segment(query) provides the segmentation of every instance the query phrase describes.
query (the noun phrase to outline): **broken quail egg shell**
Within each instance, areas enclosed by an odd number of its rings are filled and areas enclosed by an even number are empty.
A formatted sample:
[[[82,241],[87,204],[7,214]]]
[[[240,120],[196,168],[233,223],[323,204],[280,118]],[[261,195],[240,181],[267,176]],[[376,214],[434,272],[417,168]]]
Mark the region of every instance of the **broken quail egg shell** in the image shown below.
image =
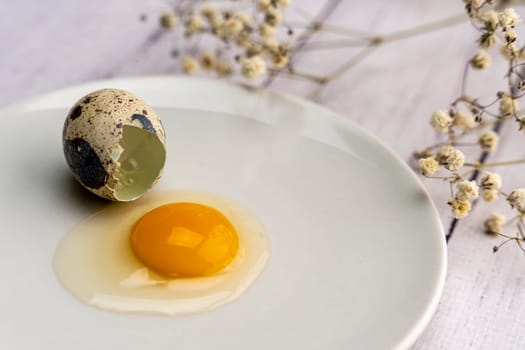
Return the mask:
[[[127,91],[115,89],[103,89],[91,93],[81,98],[70,110],[65,122],[63,132],[63,148],[66,160],[75,178],[86,188],[99,196],[116,201],[131,201],[141,196],[155,185],[160,178],[166,157],[165,133],[160,120],[153,109],[140,98]]]

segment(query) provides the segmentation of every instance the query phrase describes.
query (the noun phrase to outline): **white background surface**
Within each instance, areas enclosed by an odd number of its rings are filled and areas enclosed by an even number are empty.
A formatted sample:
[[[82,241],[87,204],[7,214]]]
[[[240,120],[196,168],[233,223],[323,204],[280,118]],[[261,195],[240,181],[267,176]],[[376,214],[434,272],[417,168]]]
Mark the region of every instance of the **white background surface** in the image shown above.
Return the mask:
[[[170,38],[158,33],[155,19],[142,24],[137,18],[145,12],[153,17],[168,7],[165,1],[96,0],[90,1],[48,0],[2,0],[0,14],[0,105],[6,105],[32,95],[73,84],[95,79],[144,74],[176,73],[177,67],[167,54],[171,47]],[[431,112],[448,104],[458,93],[464,63],[475,51],[476,34],[467,23],[438,32],[384,46],[353,70],[322,89],[312,84],[280,79],[272,84],[274,88],[312,99],[352,119],[386,142],[395,152],[408,161],[414,149],[420,148],[436,137],[427,124]],[[490,250],[496,242],[493,238],[484,236],[481,231],[481,221],[491,209],[480,203],[469,218],[460,222],[449,244],[449,271],[444,295],[437,313],[413,349],[519,349],[525,347],[525,338],[522,328],[525,303],[524,257],[518,249],[507,247],[495,256]],[[370,0],[366,1],[342,1],[328,19],[331,23],[350,24],[354,27],[380,33],[401,29],[463,12],[463,2],[458,0],[428,1],[409,0],[393,1]],[[322,53],[298,55],[298,62],[313,70],[320,70],[349,54],[344,50]],[[446,206],[447,190],[441,183],[429,182],[429,188],[441,210],[445,231],[451,220]],[[503,69],[473,81],[473,85],[482,91],[496,91],[488,85],[503,86]],[[316,1],[295,1],[296,5],[314,14],[322,4]],[[520,182],[521,172],[504,170],[506,184]],[[497,158],[513,148],[504,137],[498,152],[491,157]]]

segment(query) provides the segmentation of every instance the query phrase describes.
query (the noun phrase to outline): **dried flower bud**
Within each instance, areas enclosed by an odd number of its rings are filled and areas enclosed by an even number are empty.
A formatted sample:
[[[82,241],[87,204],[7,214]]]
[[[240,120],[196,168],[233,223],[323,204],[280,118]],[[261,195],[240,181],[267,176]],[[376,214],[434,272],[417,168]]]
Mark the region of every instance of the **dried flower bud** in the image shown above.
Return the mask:
[[[518,23],[520,22],[520,18],[513,8],[508,8],[501,12],[498,17],[500,26],[505,28],[508,27],[513,27]]]
[[[481,5],[483,1],[484,0],[463,0],[465,4],[474,10],[477,10]]]
[[[200,12],[203,17],[209,20],[212,18],[217,16],[218,15],[218,11],[215,5],[211,4],[207,4],[202,7]]]
[[[282,23],[282,13],[278,11],[274,10],[270,10],[266,12],[265,19],[264,18],[265,23],[271,26],[276,26]]]
[[[512,208],[518,210],[521,214],[525,214],[525,188],[521,188],[513,191],[511,193],[507,198],[508,203],[509,203]]]
[[[203,17],[209,20],[211,18],[217,16],[218,11],[216,6],[212,4],[204,4],[206,5],[202,6],[201,11],[200,10],[202,17]]]
[[[219,38],[225,37],[224,36],[223,32],[222,34],[224,20],[223,19],[221,16],[215,16],[209,19],[212,33],[216,34]]]
[[[185,33],[188,37],[194,34],[199,33],[203,31],[205,27],[205,23],[202,19],[202,18],[196,15],[191,15],[187,20],[185,23]]]
[[[499,192],[496,190],[483,190],[482,192],[482,196],[483,200],[487,202],[487,203],[491,203],[495,201],[497,198]]]
[[[481,49],[489,49],[493,47],[497,44],[497,37],[492,33],[483,33],[478,40],[478,43]]]
[[[435,174],[439,169],[439,163],[433,158],[435,157],[430,156],[430,157],[419,159],[418,164],[419,162],[419,169],[421,173],[425,176],[427,176]]]
[[[485,151],[489,152],[494,150],[497,146],[499,140],[499,136],[494,132],[492,130],[481,135],[479,139],[478,140],[479,145],[480,145],[482,150]]]
[[[502,46],[501,50],[501,54],[507,59],[515,58],[516,57],[520,57],[522,54],[519,48],[515,43],[510,43],[512,44],[506,44]]]
[[[485,190],[494,190],[498,191],[501,189],[502,183],[501,176],[498,174],[490,172],[486,172],[484,176],[481,179],[480,183],[481,187]]]
[[[174,13],[170,12],[165,12],[167,13],[162,14],[160,18],[160,24],[163,29],[168,30],[172,30],[176,27],[178,23],[178,19],[176,15]]]
[[[517,121],[519,125],[518,131],[519,129],[520,131],[524,129],[525,129],[525,118],[520,118]]]
[[[259,44],[250,44],[246,49],[245,53],[246,57],[250,58],[251,57],[256,56],[261,54],[263,49]]]
[[[248,33],[243,31],[236,37],[235,38],[235,43],[240,47],[246,48],[250,46],[251,45],[250,36]]]
[[[237,18],[233,17],[231,17],[223,22],[222,25],[222,29],[221,27],[220,33],[222,37],[228,39],[232,39],[239,35],[243,29],[245,27],[244,26],[241,20]]]
[[[288,62],[289,54],[288,49],[285,45],[281,44],[275,48],[275,50],[268,52],[270,53],[270,57],[275,68],[281,68],[285,66]]]
[[[454,150],[454,147],[450,145],[443,145],[439,150],[436,155],[436,159],[439,163],[439,164],[443,165],[446,163],[447,159],[452,151]]]
[[[484,225],[485,231],[488,234],[500,234],[504,231],[502,231],[502,227],[505,223],[506,219],[504,215],[496,212],[492,213],[491,213],[489,217],[484,221]]]
[[[222,12],[222,16],[225,20],[229,19],[233,17],[233,13],[232,10],[227,9]]]
[[[259,33],[261,37],[266,38],[270,37],[274,37],[275,33],[275,31],[274,27],[269,25],[265,23],[262,23],[259,27]]]
[[[474,180],[470,181],[466,180],[463,180],[456,183],[456,187],[457,191],[456,198],[464,200],[474,199],[478,198],[478,189],[479,189],[477,184]]]
[[[226,61],[218,61],[215,65],[215,69],[216,73],[220,76],[226,77],[231,75],[233,71],[231,65]]]
[[[263,38],[263,43],[264,49],[268,51],[271,54],[275,52],[277,52],[279,45],[278,41],[273,37],[265,37],[267,38]]]
[[[491,57],[484,51],[479,50],[471,60],[470,62],[472,67],[476,69],[485,69],[489,67],[491,62]]]
[[[436,131],[444,133],[448,132],[449,128],[452,124],[453,120],[447,112],[442,110],[433,113],[431,117],[430,123],[431,125]]]
[[[266,64],[264,60],[259,56],[252,56],[254,57],[246,58],[242,59],[241,64],[241,72],[243,76],[249,79],[253,79],[257,77],[266,73]]]
[[[457,112],[454,118],[453,125],[460,129],[464,131],[468,131],[475,127],[476,123],[475,119],[473,115],[469,113]]]
[[[257,0],[257,4],[259,9],[264,12],[271,9],[273,7],[272,0]]]
[[[272,58],[272,63],[274,67],[278,69],[282,68],[288,64],[288,55],[273,55]]]
[[[454,149],[456,150],[451,151],[445,162],[445,168],[452,171],[456,171],[460,169],[464,164],[464,155],[460,150]]]
[[[252,16],[248,14],[244,13],[239,13],[238,12],[237,17],[242,23],[246,28],[252,28],[253,26],[254,21]]]
[[[184,56],[182,60],[182,69],[185,74],[189,74],[189,75],[193,74],[199,69],[199,65],[197,61],[197,60],[190,56]]]
[[[499,23],[498,15],[494,10],[491,10],[484,12],[479,15],[480,20],[482,21],[484,25],[484,29],[485,29],[490,32],[494,32],[496,30]]]
[[[426,158],[432,156],[432,152],[428,151],[430,150],[425,150],[419,151],[417,150],[413,152],[413,154],[414,158],[418,160],[424,158]]]
[[[283,8],[287,8],[290,4],[291,0],[275,0],[276,5]]]
[[[206,70],[209,70],[213,68],[215,64],[215,58],[213,55],[209,54],[203,54],[200,59],[200,63],[202,68]]]
[[[515,114],[518,110],[519,108],[517,100],[513,99],[510,95],[504,94],[501,98],[499,104],[499,110],[502,117],[509,116]]]
[[[471,209],[471,203],[467,200],[460,199],[458,198],[454,198],[450,203],[450,204],[452,208],[452,214],[454,218],[459,219],[466,217],[469,213]]]
[[[517,34],[516,34],[515,30],[511,29],[509,29],[505,31],[505,39],[508,45],[515,42],[517,38]]]

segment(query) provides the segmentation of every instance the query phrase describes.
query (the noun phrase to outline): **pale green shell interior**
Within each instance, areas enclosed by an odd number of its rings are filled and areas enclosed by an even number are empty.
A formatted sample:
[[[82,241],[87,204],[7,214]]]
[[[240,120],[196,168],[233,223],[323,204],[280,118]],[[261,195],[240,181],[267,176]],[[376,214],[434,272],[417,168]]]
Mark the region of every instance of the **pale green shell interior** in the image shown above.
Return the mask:
[[[118,159],[120,164],[120,168],[116,176],[118,180],[117,186],[115,188],[115,196],[118,201],[130,201],[139,197],[150,189],[159,176],[163,168],[166,157],[166,151],[164,146],[157,136],[153,133],[144,129],[128,125],[124,125],[122,138],[119,143],[123,150]]]

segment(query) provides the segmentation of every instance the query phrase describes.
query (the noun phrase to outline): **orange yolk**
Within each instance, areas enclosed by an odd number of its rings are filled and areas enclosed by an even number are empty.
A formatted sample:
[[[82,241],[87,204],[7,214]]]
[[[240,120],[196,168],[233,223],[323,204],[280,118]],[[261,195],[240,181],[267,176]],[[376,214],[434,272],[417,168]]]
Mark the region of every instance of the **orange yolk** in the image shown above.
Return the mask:
[[[239,243],[237,232],[231,223],[222,213],[211,207],[194,203],[171,203],[154,209],[144,215],[133,227],[130,238],[132,250],[137,257],[148,267],[164,275],[193,277],[209,275],[219,271],[231,263],[238,251]]]

